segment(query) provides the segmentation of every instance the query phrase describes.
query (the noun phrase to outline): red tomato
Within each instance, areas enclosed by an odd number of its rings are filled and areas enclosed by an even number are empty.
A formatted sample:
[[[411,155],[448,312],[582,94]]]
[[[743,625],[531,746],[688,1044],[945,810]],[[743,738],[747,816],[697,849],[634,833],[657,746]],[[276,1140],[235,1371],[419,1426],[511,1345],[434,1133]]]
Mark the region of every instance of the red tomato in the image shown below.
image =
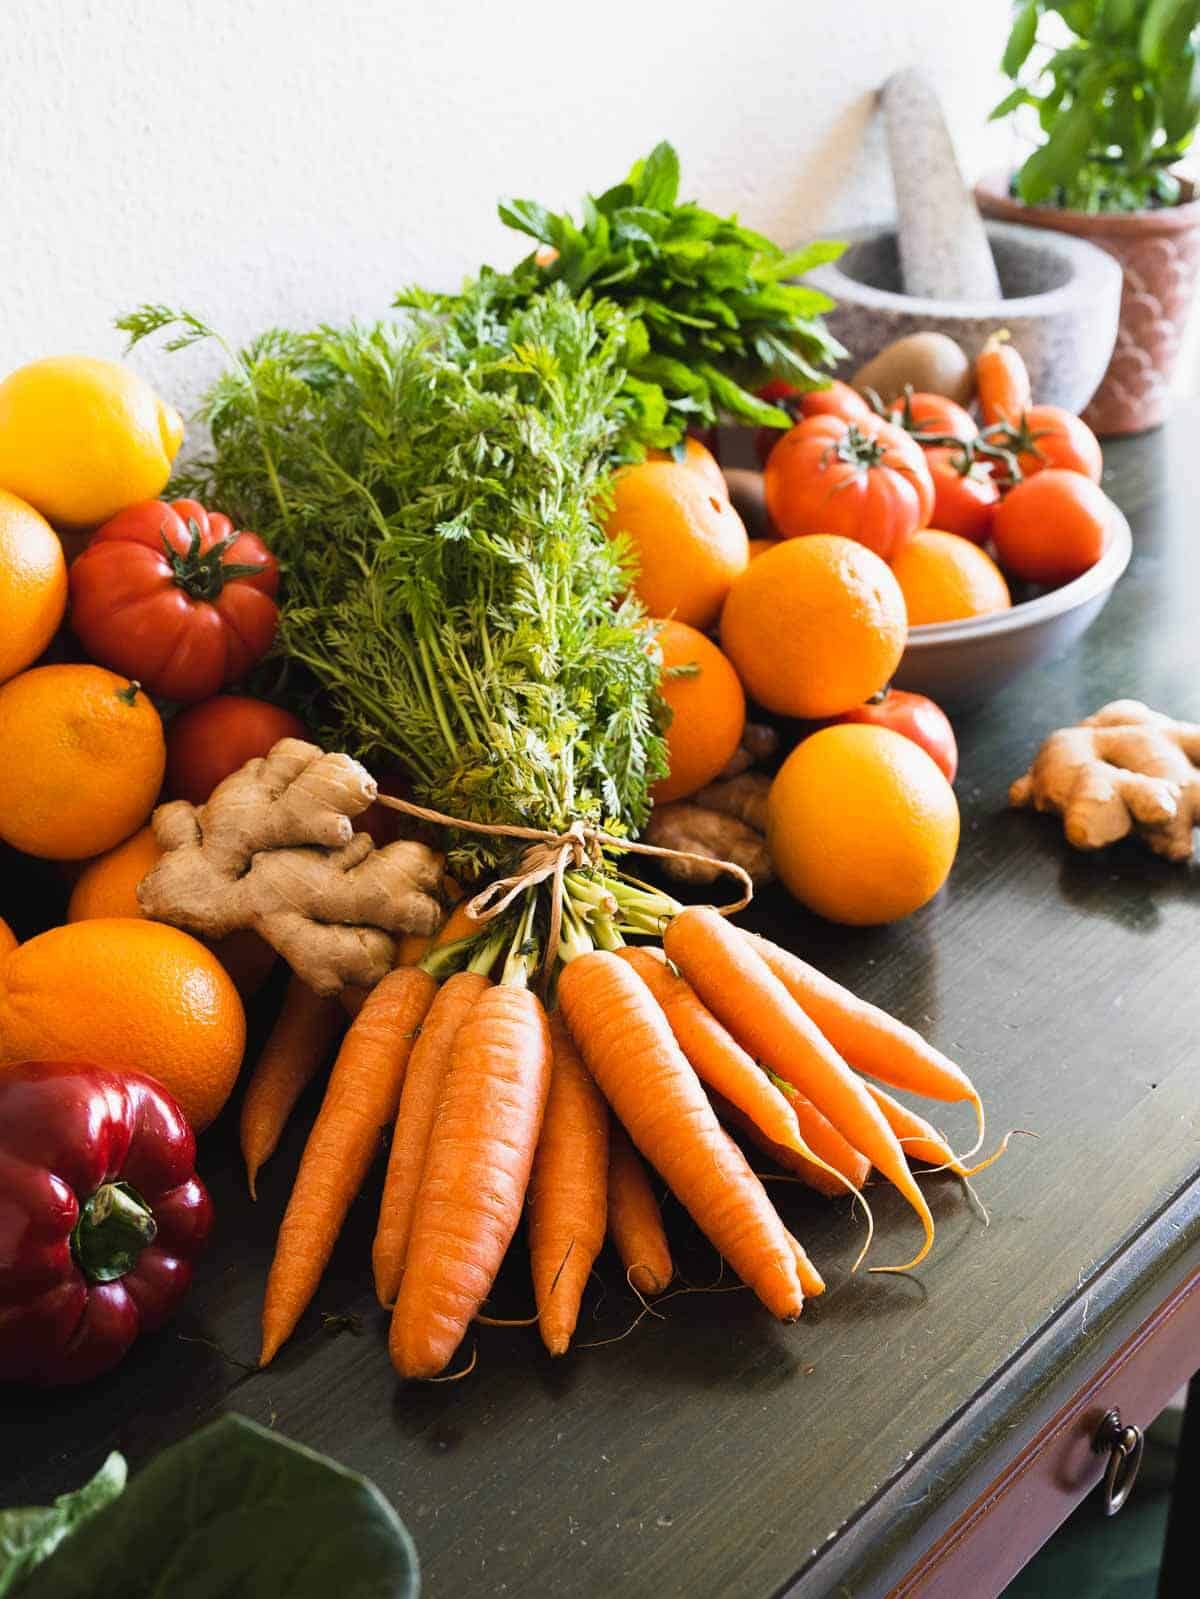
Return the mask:
[[[918,744],[931,756],[950,782],[954,781],[958,766],[958,750],[953,728],[947,716],[934,701],[922,695],[897,689],[886,689],[880,699],[867,702],[835,718],[837,722],[865,723],[888,728]]]
[[[166,788],[172,797],[200,805],[208,799],[216,785],[252,758],[266,755],[276,742],[286,737],[306,739],[309,732],[295,715],[267,702],[246,696],[220,695],[182,711],[169,722],[166,732]]]
[[[969,412],[948,397],[932,393],[916,392],[900,397],[889,408],[889,419],[909,432],[952,437],[967,441],[974,439],[979,431]]]
[[[234,531],[229,518],[188,499],[174,502],[146,501],[126,508],[98,529],[70,570],[71,625],[92,660],[138,681],[146,691],[169,700],[191,702],[205,699],[243,676],[268,650],[277,627],[276,594],[279,578],[277,562],[256,534]]]
[[[849,421],[828,414],[804,419],[783,438],[771,454],[763,475],[768,514],[783,538],[819,533],[839,535],[859,541],[888,561],[918,532],[929,524],[934,502],[933,482],[922,450],[907,432],[873,415]]]
[[[1095,483],[1099,483],[1103,464],[1100,444],[1094,433],[1081,418],[1062,408],[1050,405],[1034,405],[1024,411],[1019,425],[1012,430],[1012,446],[1018,453],[1018,462],[1024,477],[1030,477],[1047,468],[1065,469],[1081,474]]]
[[[781,379],[773,379],[757,391],[758,397],[780,406],[794,421],[814,415],[836,415],[849,420],[873,416],[870,406],[851,386],[839,380],[833,380],[826,388],[808,391],[798,391],[795,386]],[[760,463],[764,465],[775,444],[784,436],[784,430],[764,427],[756,435],[755,445]]]
[[[926,447],[925,454],[934,487],[934,507],[930,525],[938,530],[957,534],[981,545],[988,541],[996,505],[1000,498],[999,486],[987,466],[981,461],[972,462],[967,454],[953,446]]]
[[[1015,485],[1002,500],[993,518],[992,535],[1002,568],[1015,577],[1056,587],[1081,575],[1101,558],[1110,536],[1112,507],[1101,489],[1086,477],[1071,470],[1048,468]]]

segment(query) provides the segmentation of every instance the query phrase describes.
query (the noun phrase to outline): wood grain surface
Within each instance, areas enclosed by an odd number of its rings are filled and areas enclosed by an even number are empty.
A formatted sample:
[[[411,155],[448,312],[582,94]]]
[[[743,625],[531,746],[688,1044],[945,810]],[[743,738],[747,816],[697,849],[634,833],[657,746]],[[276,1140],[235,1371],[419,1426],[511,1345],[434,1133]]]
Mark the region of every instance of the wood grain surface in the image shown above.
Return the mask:
[[[1109,446],[1106,484],[1135,527],[1135,560],[1105,613],[1075,651],[959,721],[963,844],[947,889],[926,910],[888,930],[841,930],[818,922],[776,891],[745,918],[922,1030],[970,1071],[987,1099],[992,1130],[1033,1129],[977,1184],[992,1218],[986,1227],[952,1178],[927,1183],[939,1233],[932,1257],[911,1279],[847,1275],[862,1233],[848,1206],[780,1185],[780,1209],[831,1283],[795,1327],[779,1327],[727,1278],[677,1210],[670,1226],[688,1280],[723,1290],[677,1296],[644,1320],[607,1255],[580,1325],[581,1349],[551,1363],[532,1329],[479,1329],[477,1370],[462,1384],[402,1388],[393,1379],[370,1283],[369,1252],[382,1163],[355,1207],[314,1306],[268,1372],[252,1371],[265,1269],[315,1100],[312,1093],[250,1203],[236,1156],[236,1102],[202,1142],[201,1167],[217,1201],[217,1237],[180,1321],[140,1346],[113,1376],[80,1391],[0,1393],[0,1503],[41,1501],[84,1478],[115,1445],[136,1463],[215,1413],[235,1408],[372,1476],[408,1523],[420,1551],[428,1595],[629,1596],[875,1594],[923,1553],[957,1478],[986,1468],[1035,1403],[1087,1363],[1105,1332],[1153,1307],[1166,1263],[1200,1240],[1200,1206],[1184,1204],[1200,1170],[1200,867],[1169,867],[1129,845],[1091,859],[1068,851],[1053,820],[1007,811],[1005,791],[1045,732],[1124,695],[1200,720],[1200,584],[1197,580],[1200,412],[1188,410],[1164,432]],[[3,859],[4,907],[23,889],[22,929],[53,920],[58,881]],[[877,1263],[908,1258],[917,1238],[904,1202],[876,1185]],[[532,1307],[527,1268],[519,1257],[505,1268],[495,1313],[520,1316]],[[937,1119],[962,1139],[968,1117],[954,1111]]]

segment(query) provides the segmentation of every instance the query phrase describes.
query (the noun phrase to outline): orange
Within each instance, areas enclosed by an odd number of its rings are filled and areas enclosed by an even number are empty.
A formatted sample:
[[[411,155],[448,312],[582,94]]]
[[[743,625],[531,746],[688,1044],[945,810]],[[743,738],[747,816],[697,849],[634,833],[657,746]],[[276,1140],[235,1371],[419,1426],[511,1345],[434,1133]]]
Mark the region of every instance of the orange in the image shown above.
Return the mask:
[[[625,535],[635,569],[633,588],[650,616],[673,617],[698,628],[709,628],[715,623],[731,583],[749,564],[748,541],[743,522],[723,492],[718,494],[695,469],[670,461],[649,461],[624,469],[614,481],[614,502],[605,526],[610,537]]]
[[[953,789],[929,754],[915,742],[889,729],[860,724],[840,724],[812,734],[791,753],[775,778],[768,801],[768,846],[776,871],[791,893],[810,909],[831,920],[852,925],[872,925],[899,920],[927,902],[942,886],[954,861],[959,835],[959,815]]]
[[[723,472],[716,458],[706,446],[691,435],[687,435],[683,442],[683,455],[681,464],[698,473],[709,487],[722,496],[728,498],[728,487]],[[646,451],[647,461],[666,461],[679,459],[672,451],[652,448]]]
[[[73,922],[105,917],[139,917],[143,915],[136,893],[136,886],[161,856],[162,852],[155,840],[152,828],[147,825],[110,851],[85,864],[77,879],[69,901],[67,919]]]
[[[892,570],[904,595],[910,626],[958,620],[1009,609],[1012,603],[1005,579],[993,560],[978,545],[956,534],[928,529],[916,534],[892,562]]]
[[[737,675],[729,661],[713,643],[696,629],[676,621],[661,622],[656,640],[664,670],[659,689],[673,715],[665,733],[670,774],[653,786],[652,795],[658,805],[690,795],[717,777],[737,749],[745,726],[745,697]],[[680,675],[671,675],[673,669],[684,669]]]
[[[18,946],[18,939],[5,920],[0,919],[0,961]]]
[[[237,990],[215,955],[186,933],[165,924],[129,918],[104,918],[56,927],[20,945],[0,968],[0,1063],[39,1058],[84,1059],[115,1070],[140,1070],[158,1079],[179,1101],[195,1129],[209,1125],[228,1098],[241,1064],[245,1040],[245,1018]]]
[[[25,668],[45,650],[63,618],[67,597],[66,563],[61,542],[51,527],[32,506],[0,488],[0,664],[0,683]]]
[[[897,582],[883,560],[857,541],[834,535],[812,535],[782,542],[753,561],[732,587],[721,618],[721,644],[753,701],[778,714],[807,718],[834,716],[866,701],[890,680],[903,654],[907,630],[904,602]]]
[[[51,859],[76,860],[98,855],[123,841],[146,821],[161,785],[166,758],[161,720],[151,701],[124,677],[92,665],[50,665],[24,672],[0,687],[0,838],[23,852]]]
[[[749,552],[750,560],[756,559],[760,556],[777,547],[780,541],[767,538],[755,538],[749,540]]]

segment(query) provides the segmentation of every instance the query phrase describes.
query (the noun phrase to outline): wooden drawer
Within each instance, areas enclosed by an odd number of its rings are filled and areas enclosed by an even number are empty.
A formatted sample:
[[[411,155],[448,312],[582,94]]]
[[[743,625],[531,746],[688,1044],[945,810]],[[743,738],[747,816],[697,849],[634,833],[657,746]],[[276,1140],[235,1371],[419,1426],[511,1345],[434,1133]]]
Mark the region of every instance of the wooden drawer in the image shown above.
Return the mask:
[[[1145,1428],[1200,1366],[1200,1269],[1192,1274],[1125,1342],[1092,1380],[1059,1410],[1013,1462],[965,1512],[889,1595],[890,1599],[994,1599],[1102,1477],[1107,1459],[1093,1452],[1092,1441],[1107,1410],[1118,1408],[1123,1422]]]

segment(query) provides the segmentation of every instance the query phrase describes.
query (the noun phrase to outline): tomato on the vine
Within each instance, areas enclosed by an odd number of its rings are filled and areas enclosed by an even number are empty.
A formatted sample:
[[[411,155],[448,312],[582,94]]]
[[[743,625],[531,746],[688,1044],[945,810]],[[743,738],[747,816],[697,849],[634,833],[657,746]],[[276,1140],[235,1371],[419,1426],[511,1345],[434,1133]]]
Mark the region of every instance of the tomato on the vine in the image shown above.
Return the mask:
[[[953,727],[943,710],[931,699],[923,695],[889,687],[877,697],[837,717],[838,722],[864,723],[888,728],[918,744],[930,755],[950,782],[954,781],[958,766],[958,751]]]
[[[795,421],[815,415],[834,415],[849,420],[870,417],[874,414],[865,399],[847,383],[834,379],[826,388],[804,391],[781,379],[773,379],[756,391],[758,397],[776,405]],[[785,434],[781,429],[763,427],[756,434],[755,447],[760,463],[764,465],[775,445]]]
[[[228,516],[207,510],[195,500],[148,501],[129,506],[97,530],[70,570],[71,626],[92,660],[138,681],[145,691],[173,701],[196,702],[239,680],[266,653],[276,633],[279,572],[275,558],[255,533],[235,531]]]
[[[899,397],[889,409],[889,420],[908,432],[956,438],[965,442],[977,438],[978,429],[973,418],[967,410],[948,397],[934,393],[912,392]]]
[[[1073,580],[1094,565],[1107,547],[1112,525],[1112,506],[1101,489],[1086,476],[1068,469],[1048,468],[1014,486],[1003,498],[993,518],[992,535],[1002,568],[1015,577],[1054,587]]]
[[[925,454],[934,487],[934,507],[930,524],[938,530],[957,534],[981,545],[987,542],[1000,493],[998,483],[986,464],[955,446],[926,447]]]
[[[804,419],[783,438],[771,454],[764,472],[765,501],[772,521],[783,538],[816,533],[840,535],[860,542],[888,561],[921,529],[928,526],[934,503],[933,482],[921,448],[908,433],[875,415],[849,420],[827,414]]]
[[[1023,412],[1019,422],[1006,428],[1001,435],[1004,443],[1016,453],[1022,477],[1028,478],[1047,468],[1063,469],[1078,473],[1099,484],[1103,466],[1101,446],[1095,434],[1081,418],[1063,408],[1051,405],[1032,405]]]

